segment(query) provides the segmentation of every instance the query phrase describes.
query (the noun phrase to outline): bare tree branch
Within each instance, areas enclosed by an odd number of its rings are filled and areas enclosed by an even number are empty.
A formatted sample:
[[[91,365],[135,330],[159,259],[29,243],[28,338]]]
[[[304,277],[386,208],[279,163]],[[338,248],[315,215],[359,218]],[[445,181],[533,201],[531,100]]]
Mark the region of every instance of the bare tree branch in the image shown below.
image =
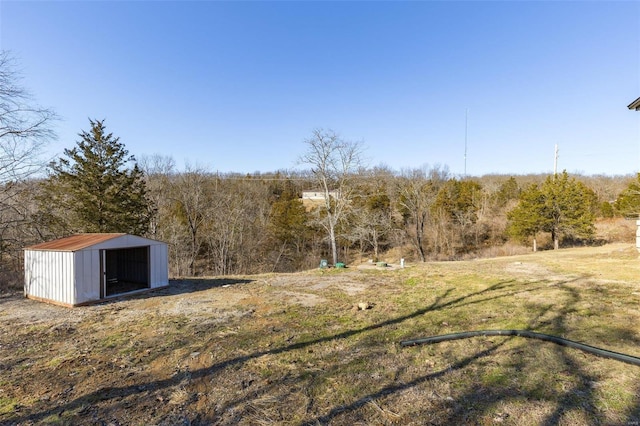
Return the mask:
[[[0,183],[23,180],[42,170],[46,163],[39,158],[43,148],[55,135],[51,127],[52,122],[58,119],[56,115],[51,109],[41,107],[35,104],[29,92],[20,85],[21,77],[18,72],[16,62],[8,51],[0,51]]]

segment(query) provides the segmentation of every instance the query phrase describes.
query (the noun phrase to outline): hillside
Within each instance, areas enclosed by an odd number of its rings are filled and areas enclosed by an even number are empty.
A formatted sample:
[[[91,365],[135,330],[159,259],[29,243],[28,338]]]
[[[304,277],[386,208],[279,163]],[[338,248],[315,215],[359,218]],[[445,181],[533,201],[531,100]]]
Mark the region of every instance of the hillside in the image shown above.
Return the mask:
[[[335,424],[560,424],[571,425],[640,423],[640,367],[545,342],[515,337],[479,337],[427,346],[400,347],[401,340],[468,330],[497,329],[529,329],[640,357],[640,259],[630,243],[471,261],[410,264],[405,268],[379,267],[315,270],[302,273],[190,279],[172,282],[171,288],[90,307],[68,309],[27,300],[16,294],[0,298],[0,424],[174,425],[179,424]]]

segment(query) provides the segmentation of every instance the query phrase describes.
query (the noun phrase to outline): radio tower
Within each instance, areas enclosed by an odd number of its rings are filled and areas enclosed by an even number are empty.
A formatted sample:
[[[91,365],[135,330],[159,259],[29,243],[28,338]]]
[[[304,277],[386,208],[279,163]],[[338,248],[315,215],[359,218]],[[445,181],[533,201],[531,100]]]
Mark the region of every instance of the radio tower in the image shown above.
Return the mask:
[[[465,135],[464,156],[464,176],[466,179],[467,175],[467,149],[468,129],[468,109],[469,108],[465,109]]]

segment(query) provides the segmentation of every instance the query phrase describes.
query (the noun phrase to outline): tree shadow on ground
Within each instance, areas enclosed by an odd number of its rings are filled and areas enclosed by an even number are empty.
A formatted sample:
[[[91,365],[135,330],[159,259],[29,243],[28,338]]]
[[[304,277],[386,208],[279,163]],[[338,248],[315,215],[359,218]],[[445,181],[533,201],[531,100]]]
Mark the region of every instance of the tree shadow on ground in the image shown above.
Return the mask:
[[[636,397],[635,400],[635,405],[634,409],[629,412],[626,419],[626,425],[631,426],[640,426],[640,385],[637,385],[635,392]]]
[[[105,300],[97,301],[96,304],[105,304],[116,303],[127,300],[146,299],[157,297],[175,296],[209,290],[214,288],[227,287],[251,283],[256,281],[252,279],[230,278],[187,278],[183,279],[178,279],[170,280],[168,286],[156,289],[149,289],[142,292],[123,293]]]
[[[366,332],[397,324],[433,311],[440,310],[466,301],[470,298],[487,295],[500,290],[505,290],[515,285],[514,281],[510,280],[497,283],[486,288],[451,300],[445,301],[453,289],[444,290],[443,294],[439,296],[428,306],[405,315],[390,319],[361,328],[349,330],[329,336],[299,342],[272,349],[255,352],[228,359],[210,366],[189,372],[188,376],[190,380],[202,379],[213,380],[217,374],[227,368],[243,364],[250,360],[267,355],[276,355],[287,352],[303,349],[326,342],[343,339]],[[19,414],[8,419],[11,423],[32,422],[38,422],[49,416],[53,412],[77,411],[97,401],[119,400],[140,393],[142,389],[151,389],[155,391],[178,386],[184,378],[183,373],[176,373],[170,378],[125,386],[103,387],[66,403],[58,405],[55,409],[41,407],[39,412]],[[202,290],[218,286],[226,285],[224,280],[204,280],[194,287],[190,284],[185,284],[183,288],[176,288],[176,294]],[[473,356],[460,367],[472,361]],[[496,298],[503,297],[499,293]],[[482,299],[487,301],[491,297]],[[162,291],[171,291],[167,288]]]
[[[0,304],[11,302],[25,298],[22,290],[16,290],[14,291],[9,291],[0,295]]]
[[[311,426],[321,424],[328,424],[339,416],[359,408],[376,399],[408,389],[429,381],[441,378],[455,371],[463,369],[479,359],[489,356],[501,347],[505,342],[501,342],[478,352],[459,361],[444,369],[418,377],[408,382],[384,387],[376,392],[363,396],[348,404],[338,406],[333,408],[326,414],[304,422],[303,425]],[[456,424],[454,423],[442,423],[445,424]]]
[[[571,378],[560,389],[554,389],[546,377],[538,379],[537,388],[529,389],[530,395],[518,383],[505,386],[470,388],[456,399],[454,408],[447,417],[438,419],[437,424],[479,424],[481,418],[494,414],[493,423],[500,423],[509,417],[508,413],[495,413],[500,404],[524,399],[531,400],[533,393],[533,399],[540,403],[549,403],[555,407],[536,424],[548,426],[571,423],[566,414],[577,411],[585,414],[590,424],[607,424],[608,420],[600,408],[596,390],[601,377],[597,372],[589,370],[581,360],[595,355],[585,355],[577,350],[555,345],[549,342],[528,341],[521,343],[522,353],[527,346],[535,344],[548,346],[554,353],[559,365],[554,368]],[[544,325],[551,326],[553,334],[562,336],[570,330],[566,323],[566,317],[581,300],[580,292],[566,285],[570,282],[566,281],[556,284],[568,294],[569,300],[552,319],[541,321],[542,317],[553,310],[548,307],[543,308],[538,315],[529,322],[527,329],[534,330]],[[518,372],[527,369],[526,360],[516,358],[516,361],[504,370]],[[628,338],[635,342],[639,342],[633,331],[619,327],[614,339],[618,337]],[[640,405],[635,410],[629,413],[624,424],[636,424],[640,415]],[[503,344],[515,337],[509,337],[502,340]],[[516,349],[513,356],[520,351]],[[636,395],[640,394],[637,390]]]
[[[148,289],[115,295],[106,299],[96,301],[88,304],[88,306],[95,305],[105,305],[117,303],[128,300],[147,299],[157,297],[173,296],[209,290],[215,288],[225,287],[246,284],[256,281],[252,279],[230,278],[186,278],[170,280],[168,286],[156,289]],[[0,304],[11,302],[25,298],[23,290],[15,290],[0,294]]]
[[[129,397],[136,398],[142,391],[157,394],[161,390],[179,388],[186,381],[202,380],[210,384],[227,368],[232,368],[239,380],[241,365],[267,355],[275,355],[303,349],[311,350],[314,345],[343,339],[398,324],[423,315],[448,308],[487,302],[527,291],[534,291],[537,287],[533,285],[521,290],[515,287],[520,285],[514,281],[502,281],[484,289],[448,300],[453,289],[445,289],[427,306],[412,312],[359,328],[350,329],[331,335],[238,355],[199,369],[177,372],[171,377],[123,386],[102,387],[52,408],[46,403],[38,403],[33,407],[8,419],[9,423],[41,422],[54,412],[81,412],[97,401],[110,404],[107,410],[121,405]],[[481,348],[446,367],[409,380],[389,383],[372,392],[355,395],[343,404],[328,407],[320,406],[309,412],[303,424],[311,425],[347,422],[351,420],[342,418],[356,411],[376,399],[389,396],[434,380],[442,379],[456,371],[463,371],[479,360],[484,359],[494,354],[515,337],[506,337],[497,343],[493,343],[486,349]],[[596,374],[588,371],[576,360],[573,350],[559,348],[555,353],[567,370],[577,379],[574,386],[552,395],[547,400],[556,407],[543,419],[542,425],[555,425],[565,422],[564,413],[571,410],[586,410],[594,422],[601,423],[605,420],[597,409],[592,384],[599,379]],[[220,423],[219,413],[233,412],[237,422],[245,415],[251,415],[251,402],[273,393],[283,398],[282,392],[298,392],[299,376],[286,375],[271,381],[264,381],[251,391],[236,397],[214,410],[219,414],[207,414],[199,411],[196,415],[181,414],[191,424],[203,424]],[[510,385],[488,390],[479,400],[477,390],[469,389],[457,398],[447,418],[437,418],[437,424],[458,424],[462,419],[474,423],[499,403],[527,396],[516,386]],[[579,292],[563,283],[556,284],[567,291],[569,299],[553,318],[544,322],[547,326],[552,325],[552,332],[562,335],[568,330],[565,320],[567,313],[572,311],[580,299]],[[174,290],[179,294],[240,283],[221,280],[204,280],[194,285],[190,283]],[[542,317],[549,313],[550,307],[544,306],[529,323],[529,329],[540,327]],[[526,368],[525,360],[520,360],[514,363],[515,370]],[[338,365],[322,374],[340,374]],[[164,418],[167,422],[178,419],[171,417],[176,413],[167,413]],[[629,416],[630,422],[639,415],[633,411]]]
[[[255,279],[227,278],[188,278],[184,279],[179,279],[171,280],[168,287],[163,288],[149,292],[153,296],[177,295],[209,290],[214,288],[234,286],[255,282]]]

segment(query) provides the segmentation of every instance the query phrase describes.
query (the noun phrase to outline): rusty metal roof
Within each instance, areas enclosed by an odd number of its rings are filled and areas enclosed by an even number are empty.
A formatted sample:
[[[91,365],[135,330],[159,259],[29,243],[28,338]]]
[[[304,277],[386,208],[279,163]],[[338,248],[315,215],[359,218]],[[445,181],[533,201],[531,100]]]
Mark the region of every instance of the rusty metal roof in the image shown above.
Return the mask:
[[[640,111],[640,97],[638,98],[630,104],[628,106],[629,109],[632,110]]]
[[[42,250],[65,251],[77,251],[111,239],[126,235],[125,233],[89,233],[85,234],[78,234],[55,240],[34,245],[26,248],[29,250]]]

